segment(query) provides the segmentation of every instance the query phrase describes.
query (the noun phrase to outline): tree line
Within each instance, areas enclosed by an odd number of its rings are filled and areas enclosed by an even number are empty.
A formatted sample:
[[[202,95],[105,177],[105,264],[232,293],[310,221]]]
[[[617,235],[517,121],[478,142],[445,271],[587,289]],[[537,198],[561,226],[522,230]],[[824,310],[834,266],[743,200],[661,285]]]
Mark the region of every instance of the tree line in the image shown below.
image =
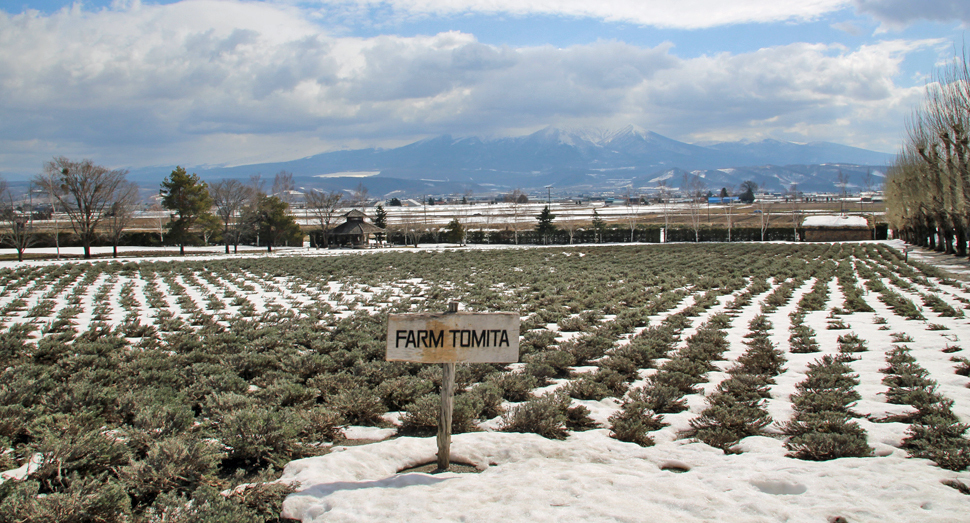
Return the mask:
[[[970,62],[965,50],[962,56],[936,74],[935,81],[928,86],[923,99],[907,123],[907,138],[887,174],[885,189],[887,219],[898,237],[912,244],[931,248],[945,253],[967,256],[967,243],[970,238]]]
[[[124,232],[131,228],[137,211],[144,207],[137,184],[127,180],[127,170],[112,170],[87,160],[75,161],[61,156],[45,164],[42,172],[20,191],[0,178],[0,243],[17,251],[18,260],[23,261],[25,251],[38,243],[45,231],[38,222],[53,222],[53,241],[60,257],[60,240],[58,217],[65,215],[86,259],[91,257],[91,247],[101,241],[111,242],[115,258]],[[159,222],[159,240],[179,245],[182,255],[186,246],[221,238],[227,254],[238,249],[239,244],[247,241],[266,246],[268,251],[279,245],[303,241],[303,231],[289,212],[295,190],[292,174],[283,170],[275,176],[271,194],[267,194],[264,181],[257,174],[247,183],[228,178],[209,184],[178,166],[162,182],[159,190],[160,204],[155,211],[168,210],[169,215],[165,222]],[[312,190],[303,195],[308,212],[320,226],[324,245],[331,243],[330,235],[340,207],[348,200],[343,193]],[[366,201],[367,189],[361,185],[349,196],[350,204],[361,205]]]

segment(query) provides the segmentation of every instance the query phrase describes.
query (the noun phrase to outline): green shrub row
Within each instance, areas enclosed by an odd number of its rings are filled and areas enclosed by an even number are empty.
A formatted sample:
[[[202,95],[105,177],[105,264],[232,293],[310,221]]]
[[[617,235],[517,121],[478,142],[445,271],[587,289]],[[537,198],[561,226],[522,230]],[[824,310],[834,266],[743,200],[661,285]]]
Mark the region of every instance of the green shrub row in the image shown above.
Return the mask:
[[[765,400],[770,397],[768,389],[774,382],[773,378],[783,371],[785,356],[768,340],[772,326],[765,316],[757,315],[749,324],[749,332],[745,337],[748,348],[733,367],[728,370],[729,377],[720,383],[712,394],[706,399],[707,407],[699,416],[690,421],[691,428],[684,436],[692,437],[728,452],[737,452],[733,448],[742,438],[760,434],[765,427],[771,424],[772,419],[764,407]]]
[[[888,421],[905,421],[911,423],[902,445],[912,457],[925,458],[948,470],[961,471],[970,466],[970,442],[967,438],[968,425],[960,422],[951,409],[953,401],[938,393],[936,381],[929,378],[929,373],[916,362],[908,348],[896,346],[887,355],[888,366],[880,371],[886,374],[882,382],[890,387],[886,394],[888,403],[912,405],[916,410],[910,415],[893,418]]]
[[[796,385],[797,392],[791,398],[795,412],[791,420],[782,425],[782,432],[790,438],[784,443],[790,452],[789,456],[801,459],[820,461],[846,457],[864,457],[872,455],[872,448],[868,446],[864,429],[850,419],[854,416],[849,406],[860,398],[854,387],[859,383],[842,356],[826,355],[809,365],[805,380]]]

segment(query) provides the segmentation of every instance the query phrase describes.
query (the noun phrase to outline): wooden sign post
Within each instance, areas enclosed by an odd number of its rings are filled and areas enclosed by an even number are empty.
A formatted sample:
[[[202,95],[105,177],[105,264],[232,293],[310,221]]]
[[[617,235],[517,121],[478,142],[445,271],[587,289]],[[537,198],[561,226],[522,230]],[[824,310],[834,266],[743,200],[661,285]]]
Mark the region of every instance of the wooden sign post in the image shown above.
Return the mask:
[[[482,313],[458,312],[458,302],[450,302],[447,314],[390,314],[388,320],[386,360],[442,364],[441,407],[439,415],[437,437],[438,453],[437,460],[438,470],[447,470],[450,463],[450,448],[456,363],[511,363],[519,361],[519,316],[515,313]]]

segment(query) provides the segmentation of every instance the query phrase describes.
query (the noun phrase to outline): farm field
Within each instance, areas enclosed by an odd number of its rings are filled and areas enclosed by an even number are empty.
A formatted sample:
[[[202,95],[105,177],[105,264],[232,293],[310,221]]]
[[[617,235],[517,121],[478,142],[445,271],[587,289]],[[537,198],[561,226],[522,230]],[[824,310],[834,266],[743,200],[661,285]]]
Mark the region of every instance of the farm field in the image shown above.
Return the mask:
[[[463,520],[720,521],[823,521],[840,516],[850,521],[953,521],[965,518],[970,500],[970,444],[964,423],[970,421],[970,329],[964,312],[970,304],[970,288],[934,267],[916,262],[883,243],[858,244],[688,244],[372,252],[325,256],[11,265],[0,270],[0,472],[0,521],[207,521],[264,521],[282,516],[309,521]],[[440,367],[383,361],[387,313],[444,310],[453,299],[466,311],[517,311],[522,318],[520,364],[458,366],[451,459],[467,465],[458,472],[431,474],[409,470],[434,461]]]

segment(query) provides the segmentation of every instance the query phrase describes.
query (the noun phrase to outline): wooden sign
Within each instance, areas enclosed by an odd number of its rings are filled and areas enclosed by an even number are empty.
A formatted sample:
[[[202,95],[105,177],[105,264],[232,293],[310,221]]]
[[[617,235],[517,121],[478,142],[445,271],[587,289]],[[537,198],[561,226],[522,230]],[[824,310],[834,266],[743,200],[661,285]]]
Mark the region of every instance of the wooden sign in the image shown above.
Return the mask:
[[[451,312],[439,314],[426,313],[418,314],[389,314],[386,359],[390,361],[402,361],[426,363],[510,363],[519,361],[519,330],[520,320],[517,313],[491,313]]]

